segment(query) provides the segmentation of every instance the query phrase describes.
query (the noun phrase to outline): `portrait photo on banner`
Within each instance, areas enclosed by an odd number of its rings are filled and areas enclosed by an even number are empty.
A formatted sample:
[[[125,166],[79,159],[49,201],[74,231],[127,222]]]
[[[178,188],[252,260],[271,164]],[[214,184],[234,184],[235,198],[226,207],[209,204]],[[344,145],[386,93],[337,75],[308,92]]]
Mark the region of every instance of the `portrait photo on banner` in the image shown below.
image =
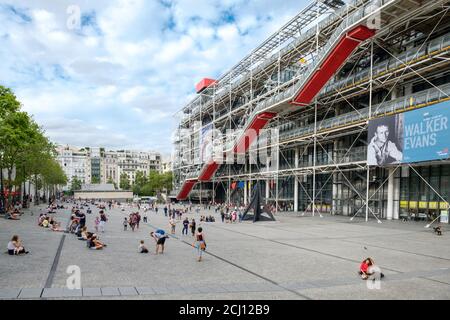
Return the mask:
[[[399,163],[403,160],[404,132],[403,134],[404,126],[404,115],[401,114],[374,119],[369,122],[368,137],[367,164],[373,166],[381,166]]]

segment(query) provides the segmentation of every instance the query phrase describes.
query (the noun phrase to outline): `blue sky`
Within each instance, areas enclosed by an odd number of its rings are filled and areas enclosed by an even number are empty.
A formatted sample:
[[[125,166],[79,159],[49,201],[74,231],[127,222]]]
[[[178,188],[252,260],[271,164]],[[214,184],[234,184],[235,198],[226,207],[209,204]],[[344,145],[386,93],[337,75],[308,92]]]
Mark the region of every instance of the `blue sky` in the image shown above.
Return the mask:
[[[170,137],[176,125],[175,112],[195,96],[194,85],[204,77],[217,77],[236,63],[269,35],[300,11],[309,2],[304,0],[269,1],[229,0],[216,1],[184,0],[113,0],[103,1],[71,0],[49,1],[0,0],[0,84],[12,88],[27,111],[43,126],[53,142],[82,146],[102,146],[112,149],[120,148],[157,150],[168,156],[172,148]],[[71,11],[67,9],[72,5],[78,6],[81,15],[80,28],[70,28]]]

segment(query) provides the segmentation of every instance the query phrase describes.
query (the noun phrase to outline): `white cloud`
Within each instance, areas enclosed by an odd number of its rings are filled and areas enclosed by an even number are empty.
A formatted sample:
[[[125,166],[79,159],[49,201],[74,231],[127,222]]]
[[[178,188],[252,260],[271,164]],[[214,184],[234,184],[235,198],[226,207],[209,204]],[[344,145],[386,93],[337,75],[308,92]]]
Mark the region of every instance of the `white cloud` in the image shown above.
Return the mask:
[[[213,0],[209,1],[183,0],[172,1],[168,7],[160,1],[130,0],[101,1],[73,0],[50,1],[42,0],[0,0],[0,39],[3,43],[0,47],[0,84],[12,87],[28,112],[33,113],[54,141],[79,145],[102,145],[106,147],[127,147],[158,148],[166,152],[171,151],[170,134],[176,124],[173,115],[190,99],[195,97],[194,84],[204,77],[216,77],[235,64],[258,44],[300,10],[307,1],[290,0],[281,2],[276,1]],[[79,5],[84,21],[81,30],[68,30],[67,25],[67,7],[73,4]],[[11,11],[9,6],[28,17],[30,21]]]

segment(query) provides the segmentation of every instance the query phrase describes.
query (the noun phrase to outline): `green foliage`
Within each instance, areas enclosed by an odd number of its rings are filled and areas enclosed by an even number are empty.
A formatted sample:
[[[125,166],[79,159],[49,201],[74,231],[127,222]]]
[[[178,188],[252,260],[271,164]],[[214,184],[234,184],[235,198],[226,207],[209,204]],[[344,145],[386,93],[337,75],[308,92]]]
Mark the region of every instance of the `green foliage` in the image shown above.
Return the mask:
[[[79,180],[77,176],[73,176],[72,179],[71,186],[70,190],[73,192],[81,189],[82,185],[82,182]]]
[[[92,184],[100,184],[100,178],[96,176],[92,176],[91,181]]]
[[[26,112],[20,111],[20,103],[16,98],[10,89],[0,86],[0,168],[6,169],[7,175],[4,180],[6,188],[11,191],[13,186],[20,186],[20,184],[30,179],[39,189],[46,186],[48,190],[57,185],[65,185],[67,182],[67,178],[59,164],[55,159],[56,153],[54,145],[49,141],[41,127]],[[12,175],[14,169],[17,171],[14,180]]]
[[[125,190],[130,190],[131,187],[130,182],[126,173],[122,173],[120,177],[120,189]]]
[[[172,173],[170,172],[162,174],[156,171],[150,171],[150,172],[147,178],[142,172],[138,171],[136,174],[135,182],[133,186],[133,193],[142,196],[155,196],[159,192],[170,192],[172,185]]]
[[[16,112],[19,110],[20,106],[20,102],[18,101],[17,100],[15,96],[9,88],[6,88],[0,85],[0,121],[10,113]]]

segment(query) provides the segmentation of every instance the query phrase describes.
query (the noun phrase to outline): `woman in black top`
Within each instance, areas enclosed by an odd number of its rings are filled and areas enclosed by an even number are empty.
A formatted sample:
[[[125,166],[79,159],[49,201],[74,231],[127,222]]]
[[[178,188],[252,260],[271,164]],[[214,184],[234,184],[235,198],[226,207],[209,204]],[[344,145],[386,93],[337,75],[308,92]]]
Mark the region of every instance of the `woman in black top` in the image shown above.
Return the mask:
[[[206,244],[204,236],[202,231],[203,231],[201,227],[199,227],[197,231],[196,238],[196,246],[198,254],[198,260],[199,262],[202,260],[202,256],[203,250],[204,252],[206,248]]]

